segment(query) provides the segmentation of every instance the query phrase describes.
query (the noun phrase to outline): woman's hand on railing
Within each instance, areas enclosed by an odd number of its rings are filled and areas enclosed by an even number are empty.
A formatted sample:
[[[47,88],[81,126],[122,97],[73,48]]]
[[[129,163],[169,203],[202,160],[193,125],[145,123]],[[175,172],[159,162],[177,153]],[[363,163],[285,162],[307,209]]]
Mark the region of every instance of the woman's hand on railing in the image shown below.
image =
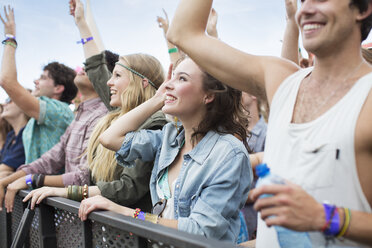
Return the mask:
[[[100,195],[96,195],[98,196],[91,197],[86,199],[81,202],[78,215],[81,220],[84,221],[87,219],[88,214],[95,210],[106,210],[111,211],[128,216],[133,216],[134,210],[117,204],[104,197]]]
[[[23,202],[25,202],[31,199],[31,209],[35,209],[34,208],[36,204],[40,204],[41,201],[47,197],[53,196],[57,196],[67,198],[67,192],[66,188],[50,187],[45,187],[47,186],[31,191],[23,200]]]

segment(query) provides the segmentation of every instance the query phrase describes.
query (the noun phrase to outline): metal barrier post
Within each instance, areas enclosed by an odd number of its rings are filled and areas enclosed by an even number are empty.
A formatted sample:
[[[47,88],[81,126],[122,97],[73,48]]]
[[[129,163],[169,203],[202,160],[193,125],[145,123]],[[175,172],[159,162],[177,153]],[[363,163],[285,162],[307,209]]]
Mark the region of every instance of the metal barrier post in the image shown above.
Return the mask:
[[[39,235],[40,247],[42,248],[57,247],[57,241],[55,228],[54,219],[54,208],[50,206],[44,204],[40,204],[38,208],[39,212],[39,222],[40,228]]]
[[[11,214],[7,214],[6,211],[5,207],[3,207],[3,209],[0,213],[0,247],[10,247],[12,239],[11,238]]]
[[[87,221],[82,222],[83,234],[83,247],[92,247],[92,224],[90,220],[85,220]]]

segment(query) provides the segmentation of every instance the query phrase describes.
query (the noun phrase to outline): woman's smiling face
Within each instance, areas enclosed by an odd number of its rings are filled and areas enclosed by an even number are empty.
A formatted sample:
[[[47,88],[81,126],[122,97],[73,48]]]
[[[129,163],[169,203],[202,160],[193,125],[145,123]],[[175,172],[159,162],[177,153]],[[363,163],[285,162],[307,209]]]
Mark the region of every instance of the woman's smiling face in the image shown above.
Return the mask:
[[[163,109],[162,109],[164,113],[179,117],[182,119],[182,117],[191,118],[197,115],[198,112],[203,111],[205,107],[205,103],[206,93],[203,88],[203,73],[197,65],[190,59],[186,59],[180,63],[175,70],[172,79],[165,83],[166,85],[166,99],[164,103]]]
[[[111,96],[110,105],[114,107],[121,107],[122,101],[121,102],[121,97],[123,93],[127,88],[130,82],[129,74],[128,70],[121,66],[117,64],[114,68],[112,75],[112,76],[107,83],[107,84],[110,88],[110,94]],[[127,66],[128,66],[125,61],[119,59],[119,63],[123,64]]]

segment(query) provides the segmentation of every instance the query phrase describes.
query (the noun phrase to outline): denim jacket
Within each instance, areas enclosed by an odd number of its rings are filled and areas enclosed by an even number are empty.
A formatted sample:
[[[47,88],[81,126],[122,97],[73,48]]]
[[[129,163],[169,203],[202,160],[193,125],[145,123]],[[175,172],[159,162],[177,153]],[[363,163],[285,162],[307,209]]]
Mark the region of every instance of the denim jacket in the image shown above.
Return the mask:
[[[242,142],[230,134],[219,134],[210,130],[193,149],[183,157],[183,164],[177,179],[174,195],[174,205],[175,217],[178,221],[178,229],[191,233],[203,235],[207,237],[234,242],[235,243],[238,236],[240,227],[239,212],[246,201],[252,178],[252,171],[247,151]],[[150,181],[150,191],[153,204],[161,200],[157,194],[156,185],[167,167],[171,165],[179,152],[184,135],[184,130],[179,135],[173,124],[169,123],[161,130],[154,131],[150,130],[141,130],[127,134],[121,148],[116,154],[118,164],[124,166],[134,166],[134,161],[138,158],[144,161],[151,161],[155,160]]]

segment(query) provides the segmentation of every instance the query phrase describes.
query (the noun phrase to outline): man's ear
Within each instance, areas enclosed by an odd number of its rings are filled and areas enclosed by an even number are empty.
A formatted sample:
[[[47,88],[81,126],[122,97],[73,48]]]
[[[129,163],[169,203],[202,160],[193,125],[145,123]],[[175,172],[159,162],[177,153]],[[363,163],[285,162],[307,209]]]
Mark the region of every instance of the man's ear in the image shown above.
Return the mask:
[[[214,100],[215,96],[215,94],[213,93],[209,93],[205,95],[204,100],[204,104],[206,104],[210,103]]]
[[[147,78],[143,78],[142,81],[143,87],[144,89],[149,85],[148,80]]]
[[[54,90],[55,92],[55,94],[59,95],[63,95],[62,94],[65,89],[65,86],[63,85],[57,84],[59,85],[56,85]]]
[[[361,12],[357,12],[359,13],[356,17],[357,22],[358,21],[362,21],[372,14],[372,2],[370,1],[369,0],[368,7],[365,11]]]

